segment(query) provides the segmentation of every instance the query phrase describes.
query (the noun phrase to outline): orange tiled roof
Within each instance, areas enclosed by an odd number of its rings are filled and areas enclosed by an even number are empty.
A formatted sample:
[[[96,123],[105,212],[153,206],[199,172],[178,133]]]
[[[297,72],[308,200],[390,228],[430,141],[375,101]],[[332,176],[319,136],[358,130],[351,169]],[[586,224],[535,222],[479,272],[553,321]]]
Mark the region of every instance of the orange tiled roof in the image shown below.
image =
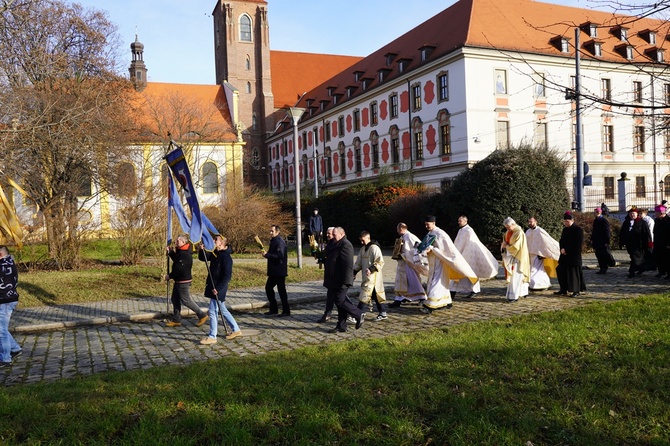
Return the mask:
[[[626,17],[606,12],[550,4],[532,0],[461,0],[453,5],[332,77],[323,81],[305,95],[300,105],[306,108],[309,102],[317,115],[321,100],[328,104],[326,110],[333,105],[333,98],[328,91],[330,86],[333,93],[342,94],[342,102],[346,101],[347,88],[353,88],[352,98],[362,92],[362,80],[355,81],[354,73],[358,71],[360,79],[367,79],[369,90],[380,85],[379,72],[383,71],[386,82],[464,47],[494,48],[504,51],[518,51],[526,53],[546,54],[568,58],[574,57],[574,51],[562,54],[552,41],[555,36],[562,36],[574,42],[574,28],[588,22],[600,25],[598,41],[602,43],[603,56],[596,59],[610,62],[629,63],[617,47],[623,43],[611,30]],[[626,20],[630,45],[635,46],[633,62],[652,62],[644,51],[654,47],[643,38],[643,30],[652,30],[658,33],[657,45],[663,46],[669,26],[667,22],[651,19]],[[590,39],[586,33],[581,33],[580,38],[583,57],[589,58],[586,48]],[[431,49],[428,58],[422,62],[419,49],[426,46]],[[398,66],[401,59],[406,65],[404,73],[400,73]],[[393,61],[387,64],[390,55]],[[277,67],[273,64],[273,73]]]
[[[271,50],[270,55],[272,78],[272,86],[275,108],[295,105],[299,96],[317,86],[325,80],[346,69],[363,58],[362,57],[320,54],[279,51]]]
[[[207,142],[230,142],[237,141],[237,137],[234,131],[226,96],[223,87],[218,85],[180,84],[170,83],[148,82],[145,89],[138,93],[138,102],[141,114],[140,121],[140,140],[146,140],[150,142],[166,137],[167,131],[170,131],[175,139],[184,137],[189,132],[200,132],[203,136],[203,140]]]

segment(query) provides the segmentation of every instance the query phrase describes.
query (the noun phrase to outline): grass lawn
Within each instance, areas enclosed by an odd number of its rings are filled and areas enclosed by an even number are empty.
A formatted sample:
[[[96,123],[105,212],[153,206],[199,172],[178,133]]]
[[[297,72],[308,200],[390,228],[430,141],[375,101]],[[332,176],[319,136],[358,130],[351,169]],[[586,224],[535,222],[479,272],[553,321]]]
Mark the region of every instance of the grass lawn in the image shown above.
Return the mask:
[[[104,373],[79,379],[6,388],[0,391],[0,441],[4,444],[41,444],[310,445],[670,445],[670,345],[668,295],[645,297],[611,303],[596,303],[577,309],[465,324],[437,330],[418,330],[413,334],[366,341],[359,340],[257,356],[231,357],[185,366],[165,367],[142,371]]]

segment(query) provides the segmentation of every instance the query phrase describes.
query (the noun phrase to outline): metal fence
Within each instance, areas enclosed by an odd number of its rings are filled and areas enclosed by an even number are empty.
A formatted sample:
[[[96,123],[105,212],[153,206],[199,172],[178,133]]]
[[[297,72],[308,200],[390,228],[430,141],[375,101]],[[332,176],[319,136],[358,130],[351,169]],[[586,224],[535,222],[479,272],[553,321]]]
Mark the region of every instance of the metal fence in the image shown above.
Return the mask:
[[[611,212],[625,211],[632,206],[640,208],[647,208],[653,211],[654,207],[669,196],[667,188],[651,184],[647,184],[643,187],[632,182],[626,182],[626,191],[624,196],[620,198],[618,189],[606,192],[604,189],[590,186],[584,187],[584,202],[582,206],[582,211],[588,211],[600,206],[604,202]],[[571,198],[574,202],[574,191]]]

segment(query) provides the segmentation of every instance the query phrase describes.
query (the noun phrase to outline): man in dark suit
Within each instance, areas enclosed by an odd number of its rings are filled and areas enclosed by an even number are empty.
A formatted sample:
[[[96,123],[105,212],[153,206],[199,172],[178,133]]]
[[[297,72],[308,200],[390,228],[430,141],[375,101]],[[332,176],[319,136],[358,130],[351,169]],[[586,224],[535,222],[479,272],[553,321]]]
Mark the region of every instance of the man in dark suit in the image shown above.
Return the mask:
[[[582,270],[582,247],[584,238],[584,234],[582,228],[575,224],[573,216],[570,212],[565,212],[563,219],[564,228],[559,242],[560,250],[560,255],[557,269],[557,273],[560,290],[553,294],[565,295],[569,293],[573,297],[579,296],[581,292],[586,291],[585,283]]]
[[[324,280],[323,284],[327,289],[327,298],[333,300],[338,310],[338,322],[336,326],[331,332],[347,332],[347,317],[350,313],[356,320],[356,329],[360,328],[364,319],[364,311],[358,308],[348,299],[347,294],[348,289],[353,285],[353,273],[354,251],[353,246],[346,237],[345,230],[341,227],[337,227],[333,229],[333,242],[326,245]]]
[[[599,271],[595,274],[605,274],[609,266],[614,266],[613,258],[609,247],[611,235],[610,223],[603,214],[602,208],[595,208],[595,217],[592,228],[591,241],[599,266]]]
[[[276,285],[282,304],[282,313],[278,316],[290,316],[290,311],[285,283],[285,280],[288,274],[287,269],[287,246],[280,234],[280,227],[277,225],[270,225],[270,232],[271,238],[268,250],[262,253],[267,260],[267,279],[265,289],[268,300],[270,304],[270,308],[266,315],[278,315],[278,304],[276,299],[274,289]]]

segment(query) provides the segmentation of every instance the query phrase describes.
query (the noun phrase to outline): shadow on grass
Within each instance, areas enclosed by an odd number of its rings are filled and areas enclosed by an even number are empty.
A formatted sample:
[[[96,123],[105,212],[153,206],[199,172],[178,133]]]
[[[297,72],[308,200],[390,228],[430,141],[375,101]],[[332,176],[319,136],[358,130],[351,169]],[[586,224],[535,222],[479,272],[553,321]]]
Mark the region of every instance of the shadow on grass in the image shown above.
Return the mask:
[[[57,297],[54,293],[52,293],[41,287],[33,284],[19,281],[18,286],[19,296],[22,290],[29,294],[37,297],[40,302],[46,305],[52,305],[56,303]]]

